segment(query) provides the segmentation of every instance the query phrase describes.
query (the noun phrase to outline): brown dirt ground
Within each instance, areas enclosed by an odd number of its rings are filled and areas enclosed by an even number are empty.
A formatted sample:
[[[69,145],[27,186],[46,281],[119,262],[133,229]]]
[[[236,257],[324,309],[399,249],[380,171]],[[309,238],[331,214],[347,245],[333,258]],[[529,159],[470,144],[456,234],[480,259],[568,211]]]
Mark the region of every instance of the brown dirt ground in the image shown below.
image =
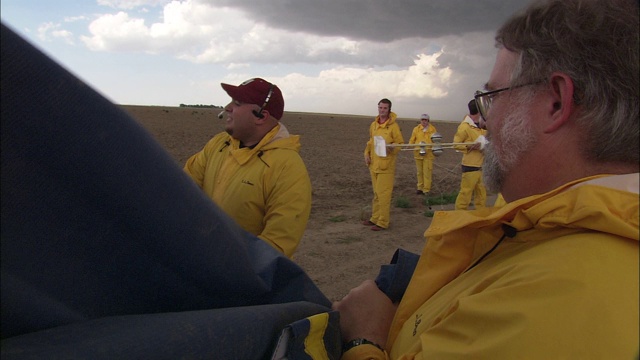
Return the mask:
[[[363,159],[363,150],[368,137],[368,126],[374,117],[324,114],[285,112],[282,121],[292,134],[301,135],[301,155],[308,169],[313,189],[312,210],[307,229],[293,258],[308,274],[330,300],[339,299],[364,280],[374,278],[382,264],[388,263],[397,248],[420,253],[424,243],[423,233],[431,223],[431,217],[424,216],[428,208],[423,201],[423,197],[415,194],[416,186],[415,166],[412,151],[400,152],[397,165],[390,226],[386,231],[374,232],[361,224],[363,217],[368,219],[372,193],[369,173]],[[213,135],[223,130],[223,122],[216,118],[221,109],[203,108],[140,106],[125,105],[124,109],[128,112],[161,143],[181,167],[190,156],[201,149]],[[446,148],[443,154],[435,159],[431,196],[456,192],[459,186],[461,154]],[[458,123],[432,120],[445,143],[452,141]],[[406,143],[418,120],[400,118],[399,122]],[[394,205],[400,196],[410,200],[411,208],[399,208]],[[453,205],[434,205],[432,211],[451,210]],[[496,196],[489,196],[490,204]]]

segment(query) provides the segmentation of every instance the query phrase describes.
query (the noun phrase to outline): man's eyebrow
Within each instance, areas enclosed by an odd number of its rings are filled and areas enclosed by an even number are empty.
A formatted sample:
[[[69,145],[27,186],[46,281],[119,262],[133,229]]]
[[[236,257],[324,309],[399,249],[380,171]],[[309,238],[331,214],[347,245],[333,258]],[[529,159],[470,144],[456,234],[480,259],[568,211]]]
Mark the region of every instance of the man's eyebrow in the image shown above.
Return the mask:
[[[490,90],[490,87],[488,82],[484,84],[483,87],[484,90]]]

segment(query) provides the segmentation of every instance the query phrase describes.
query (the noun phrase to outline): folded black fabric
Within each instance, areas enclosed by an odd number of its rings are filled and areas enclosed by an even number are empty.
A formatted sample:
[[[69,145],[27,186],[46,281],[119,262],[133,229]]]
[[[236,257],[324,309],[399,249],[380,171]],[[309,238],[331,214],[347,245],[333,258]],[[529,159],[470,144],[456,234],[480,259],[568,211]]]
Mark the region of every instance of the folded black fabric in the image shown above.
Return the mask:
[[[382,291],[390,298],[393,303],[399,303],[403,296],[416,267],[419,259],[419,255],[402,249],[397,249],[392,258],[389,264],[382,265],[379,273],[375,280],[378,287]]]
[[[75,343],[86,334],[88,343],[99,334],[111,333],[103,347],[114,348],[129,334],[129,346],[155,333],[168,337],[175,322],[213,331],[228,331],[222,320],[208,327],[198,323],[192,315],[213,316],[212,309],[303,302],[328,310],[331,304],[301,268],[260,239],[243,231],[202,192],[148,132],[118,106],[113,104],[18,36],[3,24],[1,31],[1,249],[2,357],[11,352],[15,343],[26,349],[27,339],[40,339],[38,332],[49,329],[57,334],[58,344]],[[270,342],[280,330],[263,335]],[[15,341],[10,338],[34,334]]]

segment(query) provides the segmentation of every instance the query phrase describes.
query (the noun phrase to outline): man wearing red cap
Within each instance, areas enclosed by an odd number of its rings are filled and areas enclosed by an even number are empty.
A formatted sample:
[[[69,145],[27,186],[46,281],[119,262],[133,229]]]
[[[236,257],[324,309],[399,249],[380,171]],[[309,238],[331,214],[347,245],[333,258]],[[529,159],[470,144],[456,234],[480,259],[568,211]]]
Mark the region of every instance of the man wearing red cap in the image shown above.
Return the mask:
[[[283,115],[284,101],[280,90],[276,85],[255,77],[237,86],[222,83],[222,87],[233,100],[224,108],[226,115],[225,131],[213,137],[202,150],[188,159],[184,169],[205,192],[244,229],[264,240],[289,257],[293,255],[305,230],[311,207],[311,185],[305,164],[299,154],[300,144],[298,135],[290,135],[285,126],[279,121]]]

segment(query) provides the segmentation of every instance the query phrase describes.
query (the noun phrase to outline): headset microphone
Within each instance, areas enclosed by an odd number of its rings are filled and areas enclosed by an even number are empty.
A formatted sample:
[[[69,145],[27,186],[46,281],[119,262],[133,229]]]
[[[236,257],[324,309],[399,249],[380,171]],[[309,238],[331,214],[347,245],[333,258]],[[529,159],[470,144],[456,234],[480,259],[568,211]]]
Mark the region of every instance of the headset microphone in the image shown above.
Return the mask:
[[[262,113],[262,112],[267,105],[271,97],[273,92],[274,84],[272,84],[271,82],[270,87],[264,102],[263,104],[258,111],[254,110],[252,111],[255,116],[262,119],[264,116]]]
[[[224,115],[226,111],[224,110],[222,111],[217,115],[218,119],[223,119]]]

